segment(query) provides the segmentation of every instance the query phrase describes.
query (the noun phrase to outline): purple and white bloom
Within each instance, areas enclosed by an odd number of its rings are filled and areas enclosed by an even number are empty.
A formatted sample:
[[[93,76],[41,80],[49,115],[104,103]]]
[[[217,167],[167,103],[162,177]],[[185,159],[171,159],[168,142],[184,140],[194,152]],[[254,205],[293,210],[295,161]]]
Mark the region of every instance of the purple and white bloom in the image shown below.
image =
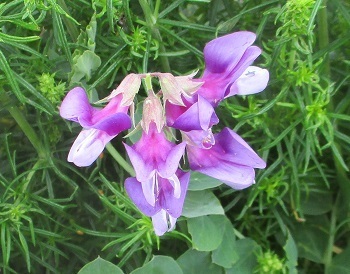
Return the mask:
[[[175,174],[178,179],[181,191],[180,196],[176,197],[174,188],[172,182],[159,176],[157,178],[154,191],[156,198],[154,205],[150,204],[145,193],[143,192],[142,183],[133,177],[126,179],[125,186],[126,191],[131,199],[144,215],[152,217],[152,221],[155,232],[159,237],[166,232],[174,229],[177,218],[181,215],[188,185],[190,176],[190,173],[181,171],[179,168]]]
[[[269,79],[269,75],[268,71],[256,67],[248,68],[251,64],[261,53],[260,48],[252,45],[256,38],[254,33],[245,31],[241,31],[226,35],[210,41],[204,48],[205,70],[202,77],[198,80],[205,83],[199,89],[197,93],[207,99],[213,106],[217,106],[223,99],[236,94],[243,95],[257,93],[263,90],[267,85]],[[248,76],[242,82],[242,77],[239,84],[234,83],[243,75]],[[251,71],[257,71],[257,73],[248,73]]]
[[[224,128],[220,133],[214,135],[215,140],[214,144],[209,148],[188,144],[187,147],[187,152],[190,169],[207,175],[222,181],[234,189],[243,189],[250,186],[254,183],[255,173],[254,168],[265,168],[266,164],[253,150],[238,134],[228,128]],[[185,133],[191,140],[191,133]]]
[[[105,107],[101,109],[93,107],[90,104],[86,93],[84,89],[80,87],[76,87],[69,92],[64,99],[60,107],[60,115],[64,118],[79,123],[83,128],[83,129],[76,139],[71,148],[68,157],[68,161],[72,162],[78,166],[88,166],[92,164],[102,152],[107,143],[121,132],[131,127],[131,118],[127,115],[128,107],[126,106],[122,106],[121,102],[123,95],[121,94],[113,98]]]
[[[151,206],[155,206],[157,199],[157,194],[159,178],[167,179],[172,186],[174,191],[174,197],[178,199],[181,195],[182,192],[180,182],[176,174],[179,167],[179,163],[184,153],[186,144],[183,142],[177,145],[167,140],[164,132],[158,132],[156,125],[153,121],[149,126],[149,130],[147,134],[144,130],[139,141],[132,146],[124,144],[131,162],[135,170],[137,181],[141,182],[142,189],[146,200]]]
[[[122,131],[130,128],[132,124],[128,111],[133,115],[135,97],[139,90],[143,78],[146,88],[147,98],[143,101],[142,118],[134,130],[142,130],[141,138],[133,145],[124,144],[126,151],[135,170],[135,176],[125,179],[125,189],[131,199],[144,214],[151,217],[155,232],[159,236],[175,228],[176,219],[181,215],[191,173],[180,170],[180,162],[186,151],[190,169],[218,179],[235,189],[243,189],[255,183],[255,168],[265,168],[266,164],[241,137],[229,128],[224,128],[220,133],[212,134],[212,127],[220,122],[214,110],[222,100],[231,96],[255,94],[266,88],[269,77],[268,70],[250,65],[261,53],[260,47],[252,46],[256,38],[256,34],[246,31],[242,31],[220,37],[209,42],[204,49],[205,69],[202,78],[193,79],[196,73],[183,76],[174,76],[169,73],[156,72],[141,74],[129,74],[111,94],[100,101],[109,103],[102,109],[91,107],[85,90],[79,87],[72,89],[64,99],[60,108],[60,115],[64,118],[78,123],[84,128],[74,142],[67,159],[79,166],[87,166],[93,163],[109,141]],[[181,130],[182,142],[178,144],[169,141],[168,136],[175,136],[175,130]],[[155,94],[152,85],[152,77],[157,77],[161,90]]]

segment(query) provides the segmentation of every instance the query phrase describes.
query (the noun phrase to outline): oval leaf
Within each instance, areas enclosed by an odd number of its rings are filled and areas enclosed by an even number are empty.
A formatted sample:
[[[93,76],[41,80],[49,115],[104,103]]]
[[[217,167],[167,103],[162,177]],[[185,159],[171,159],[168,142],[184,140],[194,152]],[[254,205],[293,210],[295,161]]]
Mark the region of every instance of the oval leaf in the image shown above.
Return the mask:
[[[140,268],[137,269],[131,272],[131,274],[165,274],[163,273],[172,274],[183,274],[183,273],[180,267],[176,261],[172,258],[167,256],[154,256],[152,260]]]
[[[207,215],[224,215],[224,210],[221,205],[220,202],[214,194],[211,191],[205,190],[203,191],[188,191],[184,205],[182,215],[190,218],[202,216]]]
[[[210,189],[218,186],[222,184],[222,182],[221,181],[201,173],[197,172],[191,172],[191,176],[190,183],[189,182],[188,190],[196,191],[201,190]]]
[[[85,265],[78,273],[79,274],[104,274],[108,273],[119,274],[124,274],[124,272],[118,267],[110,262],[107,261],[99,257],[98,258],[91,262]]]

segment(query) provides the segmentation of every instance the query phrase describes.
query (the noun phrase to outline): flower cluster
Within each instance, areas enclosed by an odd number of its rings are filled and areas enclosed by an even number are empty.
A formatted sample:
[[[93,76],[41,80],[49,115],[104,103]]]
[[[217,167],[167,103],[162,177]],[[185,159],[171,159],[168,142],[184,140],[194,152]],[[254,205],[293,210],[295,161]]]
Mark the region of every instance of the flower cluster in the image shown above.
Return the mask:
[[[265,163],[242,138],[229,128],[225,128],[217,134],[212,134],[212,127],[220,122],[214,110],[223,99],[235,95],[246,95],[260,92],[266,87],[269,77],[268,70],[249,65],[262,53],[260,49],[252,45],[256,37],[254,33],[244,31],[230,34],[213,40],[206,45],[204,50],[205,68],[202,78],[194,79],[194,74],[176,77],[168,73],[130,74],[126,76],[119,86],[105,99],[108,103],[103,109],[91,107],[84,89],[77,87],[68,93],[60,108],[60,116],[78,123],[84,128],[75,141],[68,155],[68,160],[79,166],[90,166],[103,150],[105,145],[120,132],[131,128],[133,119],[128,115],[143,78],[147,88],[147,96],[144,100],[142,118],[135,128],[142,130],[142,137],[133,145],[124,144],[128,155],[137,175],[125,180],[125,189],[131,199],[144,214],[151,217],[156,234],[161,235],[173,229],[177,219],[181,214],[191,173],[181,168],[180,160],[187,155],[189,169],[215,178],[236,189],[243,189],[254,183],[255,173],[254,168],[265,168]],[[151,82],[152,77],[158,78],[161,90],[155,94]],[[180,131],[181,141],[175,142],[176,130]]]

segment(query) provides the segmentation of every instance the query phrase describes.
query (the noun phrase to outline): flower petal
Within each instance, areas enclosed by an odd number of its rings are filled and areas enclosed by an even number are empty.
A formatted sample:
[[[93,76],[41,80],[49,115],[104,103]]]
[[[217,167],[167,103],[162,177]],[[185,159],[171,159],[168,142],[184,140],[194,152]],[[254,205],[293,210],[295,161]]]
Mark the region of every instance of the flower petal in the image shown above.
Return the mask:
[[[249,145],[236,133],[232,130],[226,127],[220,133],[215,135],[216,143],[222,148],[217,150],[218,154],[227,161],[241,165],[262,169],[266,167],[265,161],[261,159]]]
[[[206,130],[207,130],[217,123],[219,123],[219,120],[212,105],[204,98],[202,96],[198,95],[198,101],[199,117],[201,128],[201,129]]]
[[[209,101],[213,106],[217,106],[220,101],[230,96],[235,95],[230,93],[230,87],[242,74],[246,69],[261,53],[261,49],[255,46],[249,46],[241,56],[239,61],[233,65],[228,66],[224,73],[214,73],[210,71],[205,70],[203,77],[201,79],[204,83],[202,87],[198,90],[198,94],[199,94]]]
[[[141,182],[143,182],[147,181],[151,178],[154,173],[154,170],[153,163],[145,162],[141,155],[133,148],[124,143],[127,152],[135,171],[137,180]]]
[[[108,134],[102,131],[94,129],[87,130],[82,130],[76,139],[72,146],[68,155],[68,161],[73,163],[78,166],[82,167],[91,165],[98,157],[103,151],[105,146],[109,141],[115,137]]]
[[[155,187],[158,187],[157,176],[156,172],[153,172],[153,176],[147,180],[141,182],[142,190],[144,194],[146,200],[151,206],[155,206],[156,200],[157,199],[155,195]]]
[[[254,169],[250,167],[235,165],[231,163],[225,162],[220,162],[220,165],[213,166],[209,167],[205,167],[195,170],[197,171],[217,179],[223,182],[229,186],[233,188],[238,190],[243,189],[248,187],[254,183],[255,173]]]
[[[201,129],[206,130],[213,125],[218,123],[219,120],[212,105],[204,98],[198,94],[198,100],[184,112],[178,116],[170,126],[174,128],[179,129],[183,131],[199,130]]]
[[[183,206],[186,195],[190,177],[190,172],[184,172],[180,170],[178,170],[176,174],[178,178],[180,183],[181,193],[179,198],[174,197],[174,192],[172,191],[172,187],[169,182],[162,182],[162,192],[164,196],[160,199],[160,201],[161,207],[165,209],[172,217],[177,218],[181,216],[182,212]]]
[[[264,90],[266,87],[269,80],[269,73],[266,69],[262,69],[258,67],[253,66],[249,66],[243,73],[233,84],[230,89],[230,95],[236,94],[239,95],[246,95],[258,93]]]
[[[204,57],[206,66],[205,71],[203,78],[205,78],[205,73],[217,73],[224,74],[232,70],[238,63],[244,53],[249,46],[252,45],[256,38],[256,36],[254,33],[245,31],[240,31],[217,38],[211,41],[205,46],[204,51]]]
[[[152,216],[152,221],[155,233],[157,236],[161,236],[164,235],[165,232],[169,231],[171,227],[169,227],[168,222],[168,213],[164,210],[160,210],[159,212]]]
[[[122,106],[130,106],[133,102],[133,100],[136,94],[139,90],[141,85],[141,78],[138,74],[131,73],[126,76],[122,81],[118,87],[111,92],[111,94],[104,99],[100,100],[100,102],[101,102],[112,99],[120,94],[124,95],[123,96],[121,103]]]
[[[139,208],[142,213],[148,216],[152,216],[156,214],[160,209],[157,205],[153,206],[150,205],[145,198],[145,196],[140,182],[134,177],[130,177],[125,180],[125,189],[128,195],[135,205]]]
[[[128,129],[131,128],[131,120],[129,116],[127,114],[123,113],[115,113],[105,118],[94,124],[90,123],[81,123],[82,126],[86,128],[93,128],[98,129],[105,132],[110,135],[116,135],[120,133],[120,132]]]
[[[215,143],[215,138],[212,132],[211,128],[207,130],[193,130],[185,134],[183,134],[183,137],[189,145],[193,145],[199,147],[199,148],[208,149],[212,147]]]
[[[158,171],[161,177],[166,178],[168,178],[175,174],[175,173],[178,168],[180,160],[183,155],[185,151],[186,144],[187,143],[183,142],[175,146],[169,151],[165,161],[159,161],[158,164]]]
[[[187,153],[190,166],[191,169],[221,180],[230,186],[239,189],[247,187],[253,183],[255,174],[254,168],[265,168],[266,164],[249,146],[240,136],[233,131],[225,127],[220,133],[215,135],[215,144],[209,149],[203,149],[199,147],[188,145],[187,148]]]
[[[79,118],[86,120],[90,120],[93,113],[94,109],[90,104],[86,93],[84,89],[80,87],[76,87],[69,91],[62,102],[59,110],[60,112],[60,116],[64,118],[75,122],[79,122]]]

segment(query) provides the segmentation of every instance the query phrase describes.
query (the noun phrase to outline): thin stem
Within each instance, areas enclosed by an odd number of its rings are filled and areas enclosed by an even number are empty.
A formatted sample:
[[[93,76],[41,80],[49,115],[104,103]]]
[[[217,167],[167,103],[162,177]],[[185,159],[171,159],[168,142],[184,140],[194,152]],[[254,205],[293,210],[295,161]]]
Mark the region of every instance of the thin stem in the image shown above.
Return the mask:
[[[332,209],[331,214],[330,226],[329,233],[328,243],[325,255],[325,272],[326,274],[329,273],[329,267],[331,266],[332,260],[333,249],[335,237],[336,229],[336,221],[337,209],[339,205],[340,195],[337,195],[336,201]]]
[[[151,90],[153,90],[152,83],[152,78],[150,74],[147,74],[145,78],[144,79],[145,84],[147,92]]]
[[[0,95],[0,101],[5,107],[6,108],[22,130],[38,153],[39,158],[43,159],[47,158],[47,155],[43,145],[32,127],[28,122],[23,114],[16,106],[11,103],[11,100],[9,96],[4,92],[3,91]]]
[[[66,16],[63,16],[62,18],[67,28],[67,32],[68,32],[72,40],[72,41],[76,41],[78,37],[80,32],[79,31],[75,24]],[[64,0],[57,0],[57,4],[70,16],[69,9],[66,4]]]
[[[129,0],[122,0],[123,5],[125,13],[127,25],[130,29],[132,31],[134,31],[133,20],[132,22],[131,15],[129,5]]]
[[[327,8],[327,0],[323,0],[322,4],[323,8],[319,11],[318,17],[319,43],[320,49],[322,49],[328,47],[329,43],[328,19]],[[325,71],[324,71],[327,76],[330,77],[330,64],[328,54],[324,57],[324,61],[325,67],[324,66]]]
[[[159,13],[160,4],[160,0],[156,0],[156,3],[154,11],[154,16],[157,17],[158,17]]]
[[[117,161],[120,166],[132,176],[133,176],[134,178],[135,174],[133,167],[130,165],[129,164],[109,142],[106,146],[107,151],[110,153],[113,158]]]

